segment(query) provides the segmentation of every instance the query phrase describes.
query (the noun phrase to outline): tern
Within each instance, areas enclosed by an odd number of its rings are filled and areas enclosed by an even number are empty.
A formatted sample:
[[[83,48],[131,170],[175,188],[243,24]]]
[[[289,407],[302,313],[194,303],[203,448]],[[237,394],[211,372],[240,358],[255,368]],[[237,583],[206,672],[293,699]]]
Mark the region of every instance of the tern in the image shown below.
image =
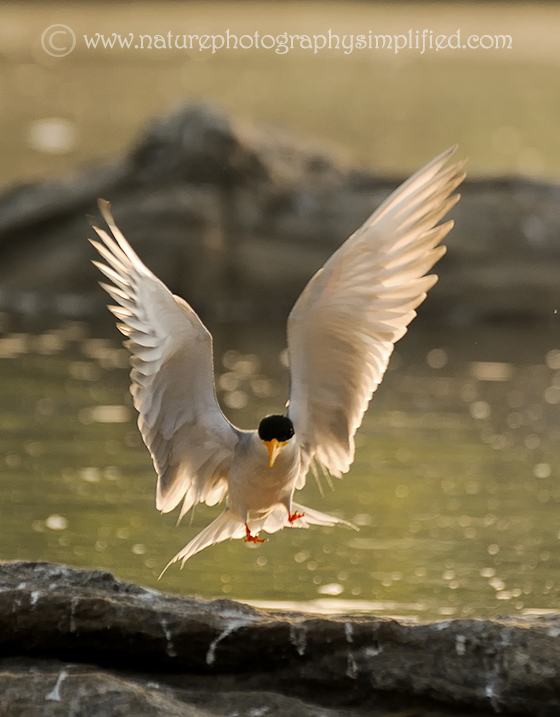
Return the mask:
[[[354,437],[369,403],[386,370],[395,342],[404,335],[427,291],[437,282],[437,275],[426,275],[446,251],[440,242],[449,232],[454,222],[439,223],[461,196],[454,191],[465,177],[463,161],[445,166],[455,147],[445,151],[396,189],[310,280],[293,307],[286,324],[291,386],[286,414],[265,416],[256,430],[242,430],[233,425],[221,412],[215,392],[211,335],[187,301],[175,295],[145,266],[114,223],[109,203],[99,199],[99,209],[111,233],[93,225],[101,242],[89,239],[107,263],[93,262],[112,283],[100,283],[118,305],[110,306],[131,356],[131,391],[142,437],[150,452],[157,475],[156,507],[166,514],[181,504],[179,520],[199,502],[212,506],[226,498],[225,510],[168,563],[184,562],[206,547],[231,538],[260,543],[259,532],[273,533],[285,527],[330,526],[348,522],[293,502],[294,491],[304,487],[309,470],[339,477],[348,472],[355,455]]]

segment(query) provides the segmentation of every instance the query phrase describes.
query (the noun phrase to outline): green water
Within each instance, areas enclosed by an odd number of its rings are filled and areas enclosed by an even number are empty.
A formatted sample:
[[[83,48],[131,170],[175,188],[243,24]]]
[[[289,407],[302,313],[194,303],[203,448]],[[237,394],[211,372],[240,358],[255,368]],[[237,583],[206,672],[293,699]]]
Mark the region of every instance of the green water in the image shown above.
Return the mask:
[[[174,515],[161,516],[154,509],[155,478],[148,453],[139,440],[128,392],[126,360],[107,315],[101,325],[46,323],[3,317],[0,349],[0,559],[48,559],[79,566],[109,568],[120,577],[174,592],[227,596],[269,604],[303,604],[322,611],[358,609],[425,619],[443,616],[515,614],[558,608],[559,573],[558,458],[560,431],[560,364],[558,332],[500,328],[434,332],[419,318],[401,343],[358,435],[356,460],[349,475],[321,496],[312,480],[299,500],[306,505],[347,518],[360,526],[360,533],[339,529],[284,530],[259,547],[234,542],[212,547],[190,561],[182,572],[174,565],[158,584],[157,576],[169,559],[220,510],[198,508],[193,521],[176,528]],[[253,3],[42,3],[33,5],[5,2],[0,7],[0,186],[51,176],[124,152],[148,121],[181,101],[201,98],[223,106],[244,129],[252,125],[274,127],[338,151],[351,162],[402,175],[412,170],[457,141],[473,175],[518,174],[550,179],[560,177],[560,152],[557,137],[559,98],[558,6],[515,3],[432,4],[327,2]],[[400,33],[427,27],[435,32],[511,33],[514,45],[510,52],[418,54],[232,54],[91,52],[81,47],[62,59],[47,56],[39,45],[42,31],[53,23],[65,23],[80,37],[85,33],[254,32]],[[287,396],[287,374],[280,361],[285,328],[214,326],[220,398],[230,419],[242,427],[254,427],[265,413],[281,410]],[[52,119],[61,144],[37,142],[37,131]]]
[[[168,560],[220,511],[220,507],[197,509],[193,522],[175,527],[175,515],[159,515],[154,508],[155,477],[149,457],[139,438],[128,394],[127,357],[116,338],[99,338],[100,330],[79,322],[31,328],[6,316],[0,347],[0,465],[0,559],[50,559],[76,566],[108,568],[122,578],[168,591],[205,596],[227,596],[264,604],[308,603],[297,607],[326,611],[366,609],[378,614],[407,615],[422,620],[444,616],[518,614],[557,608],[560,588],[558,481],[560,422],[560,342],[550,332],[499,328],[436,333],[418,322],[401,343],[358,435],[356,460],[349,474],[321,496],[312,480],[298,500],[320,510],[335,513],[361,526],[359,534],[342,528],[285,529],[258,547],[235,541],[215,546],[192,558],[181,572],[175,564],[158,583],[157,576]],[[242,427],[254,427],[263,414],[281,409],[286,399],[287,371],[282,365],[283,327],[213,326],[220,399],[230,419]]]

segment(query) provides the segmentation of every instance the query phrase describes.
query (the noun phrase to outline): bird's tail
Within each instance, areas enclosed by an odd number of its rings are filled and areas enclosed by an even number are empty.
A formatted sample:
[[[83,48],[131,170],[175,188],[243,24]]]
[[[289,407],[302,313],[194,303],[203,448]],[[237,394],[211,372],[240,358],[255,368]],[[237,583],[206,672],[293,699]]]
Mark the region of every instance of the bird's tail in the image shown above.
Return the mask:
[[[233,538],[242,538],[246,535],[243,520],[227,509],[205,528],[178,553],[174,557],[167,565],[159,576],[160,578],[171,565],[181,560],[183,566],[188,559],[209,546]]]
[[[192,540],[169,562],[160,575],[160,579],[170,566],[176,562],[182,561],[182,567],[187,560],[208,546],[230,539],[237,539],[246,537],[245,524],[240,517],[226,508],[222,514],[204,529]],[[293,502],[291,510],[301,515],[290,525],[287,512],[283,506],[279,506],[266,516],[257,519],[249,518],[248,525],[251,532],[256,535],[262,530],[272,534],[286,527],[307,528],[311,525],[332,526],[339,524],[358,530],[358,528],[348,521],[317,511]]]
[[[304,515],[293,522],[292,527],[301,527],[306,528],[310,525],[329,526],[333,526],[338,524],[347,526],[357,531],[359,530],[356,526],[349,522],[337,517],[326,514],[296,503],[292,503],[292,507],[294,511]]]

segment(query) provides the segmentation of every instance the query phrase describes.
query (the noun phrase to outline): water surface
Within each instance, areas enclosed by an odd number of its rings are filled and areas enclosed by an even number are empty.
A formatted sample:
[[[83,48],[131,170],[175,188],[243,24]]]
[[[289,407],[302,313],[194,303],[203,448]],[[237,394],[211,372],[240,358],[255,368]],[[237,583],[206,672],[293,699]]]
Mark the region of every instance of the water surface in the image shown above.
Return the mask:
[[[367,610],[425,620],[440,616],[515,614],[557,608],[559,587],[558,458],[560,431],[560,334],[545,330],[499,327],[433,332],[420,316],[401,343],[358,435],[356,460],[349,475],[321,495],[312,480],[298,500],[322,511],[336,513],[360,526],[360,534],[340,528],[281,531],[262,546],[248,546],[239,541],[216,546],[191,559],[182,572],[174,565],[158,584],[157,576],[167,561],[216,515],[219,509],[198,508],[192,522],[175,529],[175,515],[160,516],[154,508],[155,478],[149,455],[139,439],[128,392],[127,359],[107,316],[100,326],[4,316],[0,329],[0,559],[51,559],[77,566],[109,568],[120,577],[174,592],[312,607],[316,610]],[[470,158],[470,176],[510,174],[549,179],[560,177],[560,152],[557,140],[560,50],[556,36],[560,9],[554,4],[265,3],[226,3],[153,3],[77,3],[25,5],[5,2],[0,6],[0,74],[1,186],[56,175],[124,152],[148,121],[182,101],[202,99],[222,106],[243,125],[272,126],[338,149],[349,161],[404,175],[456,141]],[[41,32],[52,23],[67,23],[79,37],[85,33],[250,32],[398,32],[427,28],[435,32],[512,33],[511,52],[418,54],[236,54],[93,52],[78,48],[65,58],[50,58],[40,49]],[[287,397],[287,372],[281,361],[285,327],[214,326],[219,397],[230,419],[242,427],[254,427],[264,414],[281,410]],[[42,134],[54,126],[56,143]]]
[[[221,508],[197,508],[193,521],[175,528],[176,515],[160,515],[154,508],[155,478],[149,455],[139,439],[128,393],[127,356],[116,336],[81,322],[53,321],[46,327],[4,316],[5,331],[0,338],[0,559],[54,560],[76,566],[109,568],[119,577],[168,591],[211,597],[221,595],[249,601],[324,611],[367,609],[377,614],[407,615],[422,620],[444,616],[528,614],[557,607],[560,587],[559,526],[560,341],[548,330],[499,328],[435,331],[418,322],[401,342],[358,434],[356,460],[349,474],[321,496],[312,479],[297,501],[355,522],[360,533],[340,528],[285,529],[257,547],[236,540],[210,548],[190,560],[182,572],[175,564],[158,583],[157,576],[168,560],[217,514]],[[219,399],[231,420],[242,427],[254,427],[264,414],[281,410],[287,396],[287,371],[283,365],[284,327],[214,326]]]

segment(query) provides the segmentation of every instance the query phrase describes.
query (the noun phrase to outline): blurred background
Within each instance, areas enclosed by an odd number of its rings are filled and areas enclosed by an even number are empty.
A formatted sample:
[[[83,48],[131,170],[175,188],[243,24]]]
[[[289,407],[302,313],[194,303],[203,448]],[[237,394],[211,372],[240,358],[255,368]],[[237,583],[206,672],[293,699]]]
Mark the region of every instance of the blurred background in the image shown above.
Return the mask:
[[[559,112],[558,73],[560,54],[555,31],[560,13],[557,3],[421,3],[317,2],[234,3],[206,2],[170,3],[6,3],[2,3],[0,35],[2,110],[2,185],[45,177],[123,152],[149,120],[188,98],[201,98],[218,103],[240,122],[276,125],[302,138],[330,143],[353,162],[398,176],[408,173],[451,144],[460,143],[461,152],[470,157],[469,171],[477,176],[516,175],[555,179],[560,172],[560,160],[555,119]],[[229,29],[232,34],[305,34],[311,36],[332,32],[339,35],[398,34],[427,30],[435,35],[461,32],[461,36],[508,34],[513,37],[512,49],[399,51],[296,51],[278,55],[273,51],[244,50],[215,52],[168,49],[86,49],[83,35],[149,35],[220,34]],[[52,24],[69,25],[78,39],[75,49],[65,57],[49,57],[41,46],[41,34]],[[65,45],[63,36],[53,42]]]
[[[120,577],[166,590],[206,596],[226,595],[264,605],[289,605],[326,612],[364,610],[425,620],[444,615],[540,614],[556,607],[560,588],[559,537],[560,342],[556,302],[560,161],[557,121],[560,111],[559,5],[526,3],[224,2],[156,3],[3,2],[0,8],[0,221],[0,249],[7,258],[0,288],[0,467],[0,558],[47,559],[78,566],[109,568]],[[468,158],[469,184],[457,220],[457,248],[448,269],[474,275],[456,290],[447,320],[419,316],[401,341],[358,437],[356,462],[350,474],[323,497],[310,484],[301,502],[356,522],[359,535],[339,529],[285,530],[260,547],[235,542],[216,546],[193,558],[181,574],[175,565],[158,584],[157,575],[170,558],[215,515],[217,509],[201,509],[180,528],[154,510],[155,481],[150,459],[138,436],[128,393],[127,355],[94,287],[97,277],[89,269],[85,215],[99,186],[125,220],[135,211],[150,211],[155,195],[177,193],[164,174],[153,182],[148,199],[129,180],[97,179],[118,174],[154,119],[168,116],[185,102],[202,102],[227,116],[238,142],[263,159],[267,145],[293,147],[298,156],[322,157],[345,192],[352,183],[370,203],[360,222],[394,184],[455,142]],[[201,313],[214,333],[218,395],[230,420],[253,428],[264,414],[281,410],[288,395],[283,314],[265,322],[242,312],[237,318],[209,310]],[[229,29],[232,34],[381,35],[444,35],[512,36],[512,49],[370,50],[217,51],[87,47],[83,37],[216,35]],[[51,266],[71,255],[85,273],[71,293],[95,294],[95,306],[77,301],[42,304],[41,281],[57,286]],[[58,23],[73,30],[76,47],[60,58],[46,53],[41,41],[45,30]],[[475,310],[482,273],[488,291],[503,298],[499,321]],[[261,221],[259,237],[278,246],[272,268],[289,261],[289,224],[281,239]],[[303,263],[306,276],[358,225],[347,217],[348,230]],[[146,261],[164,249],[151,225]],[[203,274],[214,255],[193,253],[188,257]],[[192,243],[190,225],[178,223],[176,243]],[[484,248],[498,241],[502,251],[489,269]],[[522,241],[523,261],[508,273],[507,263]],[[125,233],[142,245],[142,227],[131,222]],[[479,265],[456,265],[482,246]],[[523,202],[532,208],[519,223],[512,215]],[[281,182],[294,194],[289,160]],[[519,293],[520,278],[532,273],[534,282]],[[184,293],[198,311],[206,298],[189,294]],[[45,246],[55,246],[48,263],[39,258]],[[254,184],[244,189],[250,200],[261,190]],[[293,231],[305,243],[306,231],[294,223]],[[55,242],[62,234],[73,237],[66,245]],[[276,176],[264,162],[270,184]],[[67,36],[52,41],[66,48]]]

